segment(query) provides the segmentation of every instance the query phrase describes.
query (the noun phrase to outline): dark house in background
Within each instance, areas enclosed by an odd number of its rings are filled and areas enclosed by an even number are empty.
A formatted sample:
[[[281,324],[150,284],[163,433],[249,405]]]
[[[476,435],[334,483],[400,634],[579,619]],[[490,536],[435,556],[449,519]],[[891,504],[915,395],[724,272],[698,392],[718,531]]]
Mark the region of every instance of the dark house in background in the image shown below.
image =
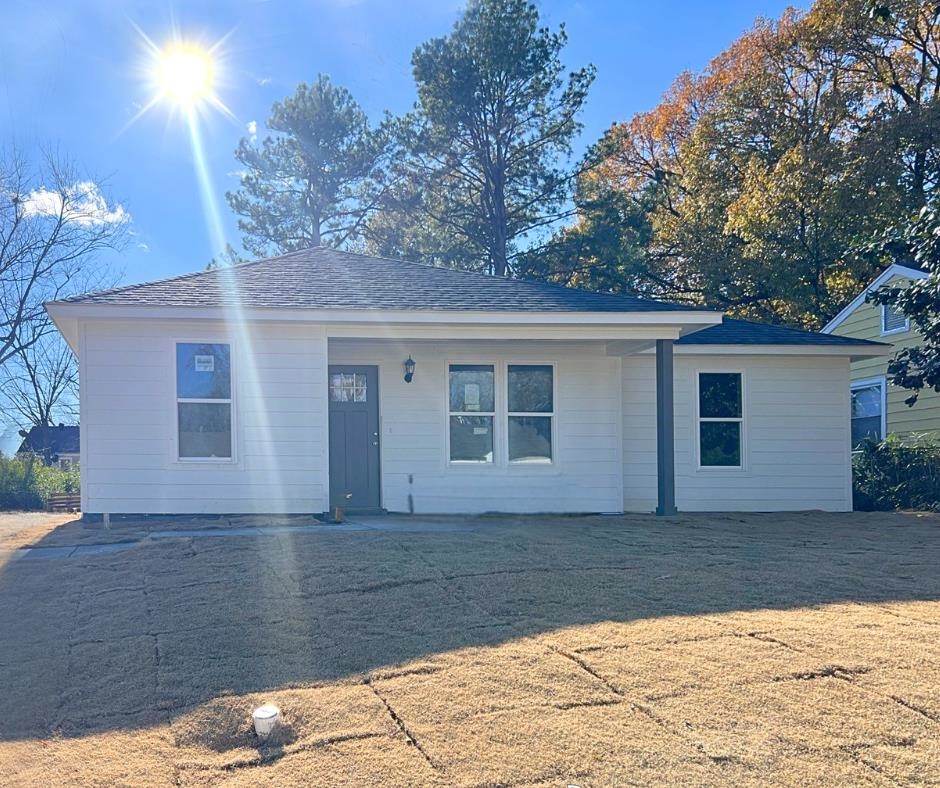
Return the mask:
[[[17,452],[18,456],[32,454],[41,457],[44,463],[48,465],[58,465],[62,468],[78,467],[80,454],[80,426],[68,426],[61,424],[57,426],[33,426],[29,431],[21,430],[20,434],[23,440]]]

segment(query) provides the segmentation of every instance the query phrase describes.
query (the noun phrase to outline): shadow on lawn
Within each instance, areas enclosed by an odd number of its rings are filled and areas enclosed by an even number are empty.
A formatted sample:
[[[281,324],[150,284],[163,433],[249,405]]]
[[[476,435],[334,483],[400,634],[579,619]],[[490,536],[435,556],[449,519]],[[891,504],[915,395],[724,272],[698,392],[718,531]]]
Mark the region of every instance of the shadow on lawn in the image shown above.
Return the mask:
[[[237,694],[345,678],[462,647],[489,645],[574,625],[762,608],[790,608],[839,602],[930,600],[940,599],[940,518],[887,514],[803,515],[702,515],[663,520],[645,516],[574,518],[484,518],[467,521],[467,530],[425,533],[409,530],[267,534],[261,537],[139,539],[153,526],[125,524],[108,531],[71,522],[46,535],[35,547],[46,548],[107,541],[121,544],[108,553],[64,549],[58,557],[11,560],[0,569],[0,696],[15,713],[0,720],[1,739],[84,734],[91,730],[136,728],[166,721],[183,710],[225,693]]]

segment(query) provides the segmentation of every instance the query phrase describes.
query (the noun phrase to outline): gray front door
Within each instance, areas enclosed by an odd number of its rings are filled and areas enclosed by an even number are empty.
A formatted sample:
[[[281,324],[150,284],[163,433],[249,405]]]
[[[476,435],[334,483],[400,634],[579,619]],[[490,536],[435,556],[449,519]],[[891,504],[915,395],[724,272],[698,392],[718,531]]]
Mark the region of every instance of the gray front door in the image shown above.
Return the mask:
[[[329,455],[330,501],[331,508],[338,506],[356,510],[371,510],[380,508],[379,465],[378,373],[376,366],[344,365],[329,365]]]

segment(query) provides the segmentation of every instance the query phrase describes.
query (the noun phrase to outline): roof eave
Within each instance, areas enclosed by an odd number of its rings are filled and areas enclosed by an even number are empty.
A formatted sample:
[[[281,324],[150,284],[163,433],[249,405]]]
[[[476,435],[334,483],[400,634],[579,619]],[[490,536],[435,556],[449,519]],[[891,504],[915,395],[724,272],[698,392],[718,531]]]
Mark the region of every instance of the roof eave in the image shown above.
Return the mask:
[[[414,310],[256,307],[244,309],[233,306],[190,306],[121,304],[58,301],[45,304],[48,312],[57,325],[69,319],[140,319],[237,320],[295,322],[336,323],[478,324],[482,322],[505,325],[552,324],[656,325],[660,324],[688,326],[685,333],[720,324],[723,315],[718,311],[673,309],[630,311],[580,311],[558,310],[547,311],[509,310]]]
[[[881,357],[890,354],[893,350],[893,346],[885,343],[873,342],[861,344],[796,344],[749,343],[727,344],[708,343],[696,344],[676,344],[674,353],[685,355],[802,355],[840,357],[848,357],[850,361]]]

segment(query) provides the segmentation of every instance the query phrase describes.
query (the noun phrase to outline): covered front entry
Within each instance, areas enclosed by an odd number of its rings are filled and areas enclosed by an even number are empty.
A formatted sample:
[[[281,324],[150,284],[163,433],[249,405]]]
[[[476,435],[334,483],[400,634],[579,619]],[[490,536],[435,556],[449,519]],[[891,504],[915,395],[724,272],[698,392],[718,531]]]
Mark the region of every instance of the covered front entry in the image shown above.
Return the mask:
[[[330,506],[358,510],[376,510],[380,508],[378,385],[378,368],[370,365],[329,365],[329,458]]]

